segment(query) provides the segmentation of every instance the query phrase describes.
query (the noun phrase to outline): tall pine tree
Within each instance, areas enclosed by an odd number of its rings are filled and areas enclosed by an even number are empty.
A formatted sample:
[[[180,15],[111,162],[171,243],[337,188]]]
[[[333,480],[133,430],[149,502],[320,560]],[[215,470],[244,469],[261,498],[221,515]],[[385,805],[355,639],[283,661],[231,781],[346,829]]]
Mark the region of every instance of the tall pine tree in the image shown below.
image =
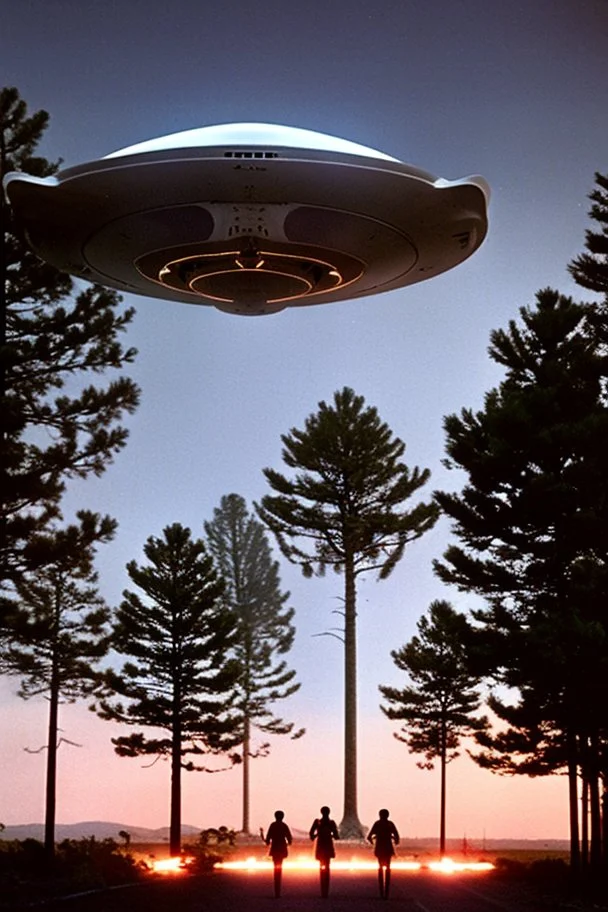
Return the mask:
[[[117,754],[128,757],[147,755],[169,758],[171,764],[170,851],[174,857],[181,852],[181,769],[215,771],[200,759],[208,755],[229,753],[240,743],[239,717],[232,712],[240,669],[230,654],[236,642],[237,620],[222,598],[224,587],[202,540],[192,540],[191,531],[177,523],[165,528],[162,538],[150,537],[144,547],[147,566],[131,561],[126,567],[131,581],[142,592],[125,591],[123,601],[117,611],[112,636],[112,648],[127,660],[119,671],[108,671],[106,681],[112,693],[99,702],[98,711],[102,718],[153,731],[150,735],[142,731],[112,739]],[[240,756],[232,754],[232,761],[240,761]]]
[[[404,505],[428,480],[429,470],[409,469],[402,461],[405,445],[380,418],[376,409],[365,405],[365,400],[348,387],[334,394],[333,404],[319,403],[318,411],[307,418],[303,430],[294,429],[282,437],[284,463],[295,472],[291,479],[268,467],[263,472],[274,494],[265,495],[258,509],[259,516],[273,532],[284,556],[302,567],[304,575],[323,574],[328,566],[344,574],[344,696],[345,716],[344,739],[344,811],[340,828],[342,838],[360,838],[363,834],[357,807],[357,661],[356,638],[356,580],[363,572],[376,571],[380,580],[386,578],[402,557],[407,544],[419,537],[435,523],[438,512],[433,504],[419,503],[408,510]]]
[[[445,419],[448,465],[464,470],[469,478],[461,493],[436,493],[437,502],[451,519],[460,545],[451,545],[435,567],[442,580],[485,597],[489,606],[474,613],[481,628],[476,653],[486,672],[521,695],[521,708],[516,723],[527,722],[529,737],[518,740],[524,750],[535,749],[536,772],[548,771],[547,761],[567,767],[570,785],[571,852],[574,868],[579,862],[577,771],[589,778],[590,751],[594,751],[596,769],[606,731],[606,684],[602,680],[608,632],[604,609],[608,587],[608,419],[603,390],[606,362],[603,347],[589,324],[589,308],[548,289],[538,293],[536,308],[521,308],[521,320],[491,334],[490,356],[507,370],[503,383],[487,394],[483,411],[466,410]],[[521,772],[532,771],[526,763]]]
[[[250,834],[250,758],[266,755],[270,746],[267,742],[254,747],[252,737],[253,729],[272,735],[287,734],[296,739],[305,732],[274,714],[274,704],[291,696],[301,685],[295,681],[296,671],[288,668],[284,657],[293,645],[295,630],[293,623],[294,609],[284,607],[290,593],[281,592],[278,564],[272,557],[264,526],[248,513],[245,500],[236,493],[222,498],[219,508],[214,509],[213,521],[204,523],[207,545],[226,586],[224,597],[237,619],[237,635],[234,651],[241,673],[238,686],[237,708],[241,718],[243,774],[243,799],[242,832]]]
[[[0,489],[3,495],[0,516],[0,584],[10,596],[11,585],[32,561],[27,546],[33,535],[61,516],[61,498],[68,479],[101,473],[125,443],[128,432],[119,424],[125,413],[136,409],[139,394],[136,385],[127,377],[106,378],[134,360],[135,350],[123,347],[119,337],[132,320],[133,310],[120,308],[120,297],[97,286],[83,287],[33,255],[4,198],[0,195],[0,350],[1,424]],[[16,88],[0,89],[0,173],[19,170],[41,177],[56,172],[58,165],[34,154],[50,119],[44,110],[30,115]]]
[[[48,702],[48,728],[44,843],[46,856],[50,860],[54,855],[58,748],[61,741],[59,724],[60,704],[96,694],[100,690],[102,677],[98,664],[108,651],[110,612],[98,592],[94,558],[97,545],[112,538],[117,524],[109,518],[83,511],[78,514],[78,523],[37,534],[29,544],[36,557],[37,569],[23,575],[15,585],[20,610],[3,662],[4,670],[21,678],[20,696],[26,699],[42,694]]]
[[[449,602],[441,600],[430,603],[428,616],[422,616],[417,624],[418,632],[405,646],[391,652],[395,665],[409,676],[411,683],[402,688],[380,685],[380,691],[387,704],[380,707],[388,719],[402,721],[401,732],[394,735],[407,745],[411,753],[424,755],[425,760],[418,763],[419,768],[433,769],[436,760],[440,764],[440,855],[444,857],[446,848],[446,765],[459,756],[458,749],[462,738],[484,731],[487,726],[487,718],[476,715],[481,705],[479,690],[480,680],[469,671],[467,647],[470,627],[465,616],[457,612]]]
[[[599,225],[600,231],[589,229],[586,232],[586,251],[575,258],[569,266],[570,274],[580,286],[608,297],[608,174],[604,175],[596,171],[595,177],[596,187],[591,193],[590,197],[592,204],[590,215],[594,222]]]

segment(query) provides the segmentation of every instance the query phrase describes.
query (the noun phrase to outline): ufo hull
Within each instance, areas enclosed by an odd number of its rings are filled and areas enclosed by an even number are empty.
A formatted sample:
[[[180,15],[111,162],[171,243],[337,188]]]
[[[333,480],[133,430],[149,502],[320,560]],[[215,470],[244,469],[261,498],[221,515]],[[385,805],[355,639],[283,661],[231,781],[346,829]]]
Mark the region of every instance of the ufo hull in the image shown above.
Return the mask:
[[[371,150],[356,146],[357,154],[326,148],[303,149],[293,145],[170,146],[174,136],[155,141],[166,147],[137,146],[97,161],[65,170],[50,179],[14,173],[5,177],[6,195],[36,254],[66,272],[122,291],[181,302],[212,305],[232,313],[252,314],[273,313],[286,307],[328,303],[383,292],[431,278],[463,262],[481,245],[487,230],[487,186],[481,177],[449,182]]]

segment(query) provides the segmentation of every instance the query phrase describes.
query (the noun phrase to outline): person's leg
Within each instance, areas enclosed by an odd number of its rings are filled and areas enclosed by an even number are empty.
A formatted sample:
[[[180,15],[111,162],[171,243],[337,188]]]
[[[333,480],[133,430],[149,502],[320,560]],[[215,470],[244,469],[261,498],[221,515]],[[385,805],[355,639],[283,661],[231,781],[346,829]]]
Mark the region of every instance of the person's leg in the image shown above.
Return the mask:
[[[329,861],[321,862],[320,869],[320,874],[321,896],[324,898],[328,897],[329,892],[330,872]]]
[[[390,862],[388,862],[385,868],[384,883],[384,898],[388,900],[390,887],[391,873]]]
[[[383,898],[384,896],[384,887],[383,866],[379,862],[378,869],[378,882],[380,897]]]
[[[281,893],[282,869],[282,861],[275,861],[274,868],[274,889],[275,897],[280,897]]]

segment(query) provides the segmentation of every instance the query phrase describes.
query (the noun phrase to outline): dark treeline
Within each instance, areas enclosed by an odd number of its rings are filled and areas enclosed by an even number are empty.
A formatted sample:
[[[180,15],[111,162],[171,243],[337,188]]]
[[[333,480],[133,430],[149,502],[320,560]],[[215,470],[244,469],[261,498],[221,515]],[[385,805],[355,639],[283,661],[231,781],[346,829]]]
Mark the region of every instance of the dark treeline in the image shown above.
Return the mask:
[[[506,326],[491,333],[489,356],[504,369],[504,381],[486,394],[483,408],[445,417],[447,464],[465,474],[463,490],[418,500],[429,470],[407,467],[403,460],[405,445],[352,388],[345,387],[282,438],[286,474],[267,467],[263,473],[270,490],[251,513],[238,493],[225,496],[198,538],[177,522],[146,540],[142,565],[125,557],[130,586],[114,610],[103,603],[94,566],[96,550],[115,535],[116,520],[82,509],[71,523],[62,516],[62,496],[71,479],[100,475],[127,442],[123,418],[137,407],[140,391],[122,372],[136,355],[119,341],[135,315],[115,293],[96,286],[80,291],[71,280],[34,257],[2,199],[1,332],[2,429],[0,543],[0,671],[20,678],[22,697],[44,694],[49,700],[46,850],[53,855],[59,704],[64,700],[93,699],[101,715],[136,728],[113,742],[119,755],[169,757],[172,788],[171,849],[179,851],[181,771],[243,766],[243,832],[249,833],[250,758],[268,753],[267,735],[298,737],[304,732],[275,712],[275,705],[300,687],[285,658],[294,643],[294,617],[268,542],[268,528],[285,557],[310,577],[331,567],[344,578],[343,624],[345,699],[344,836],[363,835],[357,812],[356,585],[359,574],[372,571],[382,580],[397,567],[409,543],[427,532],[442,513],[452,524],[454,541],[434,567],[441,582],[478,597],[468,615],[458,614],[447,601],[434,601],[411,641],[391,654],[409,680],[403,689],[382,687],[385,715],[403,724],[399,736],[426,766],[441,765],[441,842],[445,843],[445,768],[466,738],[475,762],[495,772],[534,776],[565,773],[569,783],[572,870],[597,872],[608,865],[606,790],[608,781],[608,399],[608,177],[597,174],[585,251],[570,264],[571,277],[595,300],[577,301],[546,288]],[[34,153],[49,120],[45,111],[30,115],[16,88],[0,91],[0,147],[2,172],[17,169],[44,176],[58,168]],[[495,688],[484,708],[483,687]]]
[[[536,775],[566,771],[570,787],[571,863],[576,872],[583,864],[595,872],[608,866],[606,835],[606,796],[608,785],[608,403],[606,398],[608,375],[608,178],[597,173],[591,216],[601,231],[587,231],[586,252],[571,264],[571,273],[577,282],[601,297],[592,303],[576,302],[548,288],[538,293],[535,306],[520,309],[520,319],[491,334],[490,356],[506,370],[504,382],[486,395],[484,409],[445,418],[448,463],[465,471],[468,480],[460,494],[437,493],[436,501],[451,520],[457,541],[435,566],[441,580],[484,597],[486,607],[471,612],[474,626],[469,650],[475,672],[507,687],[512,697],[493,696],[489,705],[502,723],[497,734],[480,733],[477,762],[492,769]]]
[[[61,501],[69,480],[100,475],[127,441],[128,431],[119,422],[138,405],[139,390],[128,377],[107,378],[134,361],[135,349],[122,347],[120,337],[134,317],[133,308],[124,308],[118,295],[96,285],[80,292],[71,278],[33,256],[4,198],[0,196],[0,306],[1,448],[0,579],[0,671],[20,679],[20,697],[45,696],[49,703],[44,847],[48,859],[54,857],[58,747],[67,739],[60,736],[60,703],[92,697],[100,715],[141,729],[113,741],[120,756],[150,755],[171,758],[171,850],[180,852],[181,770],[216,769],[209,761],[217,753],[244,766],[244,829],[248,830],[249,758],[269,753],[268,742],[256,743],[253,732],[300,736],[304,732],[274,714],[274,704],[299,688],[285,658],[294,641],[293,609],[287,608],[263,525],[248,514],[244,500],[235,494],[226,497],[207,528],[208,543],[177,523],[165,529],[161,538],[150,537],[144,547],[148,565],[126,564],[130,580],[139,591],[125,591],[123,602],[112,612],[100,595],[94,564],[96,550],[116,534],[116,520],[81,509],[74,522],[65,523]],[[50,119],[44,110],[30,115],[16,88],[0,90],[0,135],[1,175],[16,169],[40,176],[53,174],[60,166],[34,154]],[[114,668],[121,656],[126,658],[119,675]]]
[[[608,177],[597,173],[591,217],[600,229],[587,231],[586,252],[573,261],[569,270],[579,285],[600,295],[595,302],[577,302],[549,288],[538,292],[534,306],[524,307],[506,329],[491,333],[489,356],[505,369],[504,381],[486,394],[483,409],[445,417],[447,467],[462,470],[467,479],[461,493],[435,492],[435,502],[450,520],[456,541],[434,565],[441,581],[482,598],[484,607],[471,610],[468,618],[434,602],[416,637],[392,656],[411,681],[403,690],[382,687],[388,717],[404,722],[401,734],[412,752],[425,754],[427,764],[439,758],[442,774],[441,828],[445,822],[445,766],[464,726],[475,724],[477,748],[469,751],[478,765],[501,773],[537,776],[561,773],[568,775],[572,872],[598,874],[608,868],[608,406]],[[495,687],[487,703],[497,723],[492,730],[486,718],[474,715],[478,705],[472,690],[470,704],[459,705],[468,689],[482,682]]]

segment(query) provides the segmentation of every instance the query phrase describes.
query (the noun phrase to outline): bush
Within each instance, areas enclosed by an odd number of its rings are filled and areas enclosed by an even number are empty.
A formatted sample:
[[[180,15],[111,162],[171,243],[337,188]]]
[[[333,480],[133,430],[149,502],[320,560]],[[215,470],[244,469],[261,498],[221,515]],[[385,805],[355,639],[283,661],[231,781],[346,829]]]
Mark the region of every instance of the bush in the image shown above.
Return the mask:
[[[201,832],[197,841],[188,847],[188,853],[194,860],[188,865],[188,869],[194,873],[204,873],[212,870],[215,863],[223,861],[233,853],[236,840],[235,831],[223,826],[218,828],[209,828]]]
[[[65,840],[57,846],[54,859],[50,861],[45,855],[43,843],[33,839],[0,841],[0,909],[4,903],[29,902],[91,889],[102,888],[137,881],[146,867],[122,850],[113,839],[97,840],[91,837],[83,840]]]
[[[82,840],[65,839],[57,846],[55,866],[58,875],[66,877],[75,884],[82,884],[90,887],[95,886],[103,887],[132,882],[138,879],[142,871],[142,865],[110,838],[100,840],[90,837]]]

